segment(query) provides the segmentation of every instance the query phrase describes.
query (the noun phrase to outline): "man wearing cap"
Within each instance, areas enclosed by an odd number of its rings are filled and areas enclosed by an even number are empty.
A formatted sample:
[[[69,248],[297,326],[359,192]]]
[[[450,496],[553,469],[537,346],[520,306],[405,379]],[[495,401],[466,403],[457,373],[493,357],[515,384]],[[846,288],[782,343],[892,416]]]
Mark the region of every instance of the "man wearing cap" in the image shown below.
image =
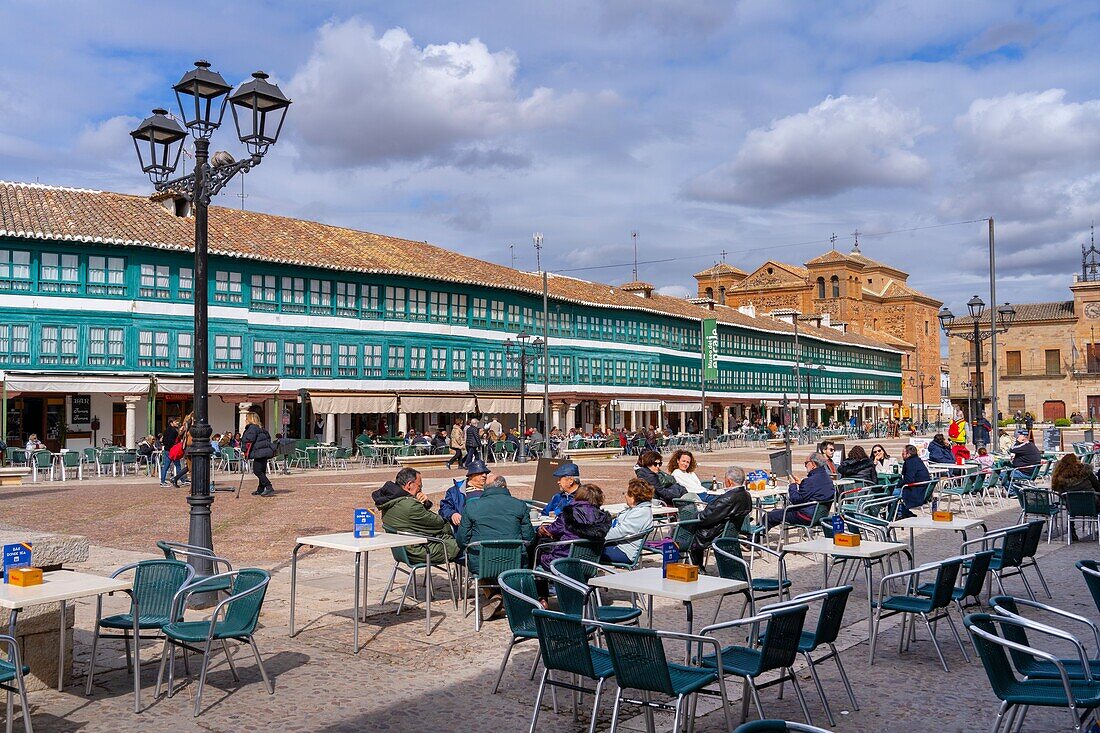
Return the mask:
[[[1013,447],[1009,448],[1009,452],[1012,456],[1012,466],[1014,470],[1012,475],[1013,481],[1031,481],[1042,459],[1042,454],[1035,444],[1028,440],[1028,432],[1024,430],[1016,430],[1016,443]],[[1015,489],[1009,493],[1015,494]]]
[[[573,495],[580,484],[580,475],[579,468],[575,463],[567,462],[554,471],[553,475],[557,480],[559,491],[543,509],[541,513],[545,516],[560,515],[563,509],[573,502]]]
[[[440,516],[452,526],[461,544],[461,537],[458,536],[463,514],[467,501],[480,496],[490,473],[488,469],[482,461],[474,461],[468,466],[465,481],[456,481],[447,491],[441,502],[439,512]]]
[[[430,543],[433,564],[455,559],[459,553],[459,547],[448,524],[438,515],[430,511],[431,503],[423,492],[423,482],[421,474],[414,469],[406,467],[400,470],[393,481],[389,481],[371,495],[382,514],[382,521],[388,531],[409,533],[442,540],[441,543]],[[426,544],[407,547],[408,559],[414,563],[424,562],[427,556]]]
[[[530,518],[530,510],[525,502],[512,496],[508,490],[504,477],[489,473],[481,463],[479,468],[485,472],[473,474],[468,481],[472,489],[475,479],[479,486],[484,486],[479,498],[468,497],[458,533],[460,543],[464,548],[471,544],[488,540],[522,540],[527,544],[534,539],[535,534]],[[477,551],[467,553],[468,568],[476,573],[478,569]]]
[[[793,482],[788,486],[789,506],[811,502],[823,503],[833,501],[835,494],[835,488],[827,467],[827,459],[819,453],[814,452],[805,460],[804,465],[808,473],[801,482],[794,481],[794,476],[788,476]],[[766,513],[766,523],[768,528],[781,524],[785,516],[788,524],[808,525],[812,519],[815,507],[808,506],[800,508],[775,509]]]

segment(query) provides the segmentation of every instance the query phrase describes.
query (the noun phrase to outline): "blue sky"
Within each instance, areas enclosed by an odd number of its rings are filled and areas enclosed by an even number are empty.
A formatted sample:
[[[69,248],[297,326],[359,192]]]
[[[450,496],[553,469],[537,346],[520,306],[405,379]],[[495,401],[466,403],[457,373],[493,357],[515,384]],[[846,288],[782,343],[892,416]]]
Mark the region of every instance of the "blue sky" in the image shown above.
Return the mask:
[[[6,30],[4,72],[0,77],[0,178],[146,193],[127,133],[153,106],[172,103],[170,88],[197,58],[206,58],[233,83],[262,67],[294,99],[282,142],[246,180],[247,207],[435,243],[501,263],[534,267],[531,233],[543,232],[548,268],[612,283],[631,279],[631,231],[638,231],[639,255],[639,275],[671,294],[694,292],[692,273],[710,266],[724,250],[730,263],[749,270],[768,258],[801,263],[828,248],[832,233],[847,251],[858,228],[864,253],[910,270],[912,284],[960,310],[972,294],[988,294],[985,224],[939,225],[996,217],[1000,299],[1017,302],[1062,299],[1100,205],[1100,89],[1095,39],[1100,33],[1100,12],[1094,3],[1015,3],[998,0],[801,3],[778,0],[605,0],[541,2],[196,2],[184,6],[149,3],[7,0],[0,5],[0,26]],[[213,146],[240,153],[233,135],[223,129]],[[239,207],[236,185],[218,203]]]

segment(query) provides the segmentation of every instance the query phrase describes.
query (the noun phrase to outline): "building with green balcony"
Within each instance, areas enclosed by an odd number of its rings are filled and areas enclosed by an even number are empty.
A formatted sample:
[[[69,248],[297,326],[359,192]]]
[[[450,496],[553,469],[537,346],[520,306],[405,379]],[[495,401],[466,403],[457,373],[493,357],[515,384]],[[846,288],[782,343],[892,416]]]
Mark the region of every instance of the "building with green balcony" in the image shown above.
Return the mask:
[[[901,391],[900,352],[874,340],[834,328],[799,324],[797,353],[791,318],[658,295],[645,283],[610,285],[550,274],[545,312],[541,275],[474,259],[435,245],[260,213],[212,206],[210,213],[210,318],[211,422],[216,432],[237,430],[243,410],[259,410],[273,431],[348,441],[363,428],[389,433],[442,426],[467,415],[492,415],[514,426],[519,411],[518,368],[508,360],[503,344],[521,332],[548,337],[548,360],[529,367],[526,407],[531,425],[541,422],[544,370],[548,370],[553,425],[582,428],[701,424],[701,321],[718,320],[719,378],[706,384],[706,416],[723,428],[807,391],[820,411],[871,414],[898,401]],[[189,411],[192,368],[193,220],[185,202],[164,194],[151,197],[19,183],[0,183],[0,371],[3,389],[0,431],[14,444],[36,432],[50,444],[66,433],[71,447],[89,443],[93,437],[130,445],[142,435],[161,431],[169,417]],[[798,351],[801,379],[796,384],[795,363]]]

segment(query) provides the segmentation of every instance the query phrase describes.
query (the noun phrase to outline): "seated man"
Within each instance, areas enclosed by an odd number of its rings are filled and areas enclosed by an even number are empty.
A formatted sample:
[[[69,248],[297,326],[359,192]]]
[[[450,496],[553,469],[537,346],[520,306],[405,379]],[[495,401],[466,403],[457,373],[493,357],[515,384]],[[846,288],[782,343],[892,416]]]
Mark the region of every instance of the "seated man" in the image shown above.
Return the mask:
[[[1012,465],[1013,469],[1012,478],[1014,487],[1015,481],[1030,481],[1035,474],[1036,469],[1042,461],[1042,454],[1035,444],[1029,441],[1027,431],[1019,430],[1016,433],[1016,444],[1007,450],[1012,456]],[[1010,493],[1014,496],[1016,492],[1014,488]]]
[[[442,518],[450,524],[460,545],[464,544],[460,528],[467,501],[481,496],[490,472],[483,462],[475,460],[468,467],[465,482],[454,482],[453,486],[449,488],[441,502],[439,513]]]
[[[542,510],[542,515],[547,516],[553,514],[560,515],[563,509],[573,502],[573,495],[580,485],[580,478],[579,467],[574,463],[570,462],[562,464],[552,475],[558,480],[559,491]]]
[[[525,502],[512,496],[508,490],[505,478],[485,471],[474,475],[487,477],[481,496],[465,505],[465,513],[461,516],[459,533],[464,548],[476,542],[491,540],[521,540],[529,544],[534,538],[535,534],[530,517],[530,510]],[[478,557],[476,552],[467,553],[467,564],[472,574],[478,571]],[[484,468],[484,463],[477,461],[471,464],[471,469]]]
[[[752,500],[745,488],[746,473],[742,467],[731,466],[726,469],[724,480],[725,492],[712,500],[698,516],[695,535],[690,551],[693,564],[702,567],[705,551],[722,532],[727,522],[732,521],[734,526],[740,531],[746,517],[752,512]]]
[[[413,563],[424,562],[426,558],[426,548],[430,546],[432,563],[441,563],[458,557],[459,547],[447,522],[437,514],[430,511],[432,505],[422,490],[422,475],[413,468],[401,468],[393,482],[387,482],[371,496],[382,513],[382,522],[390,531],[403,532],[442,539],[444,544],[413,545],[406,548],[409,559]]]
[[[902,451],[903,458],[902,475],[899,488],[894,490],[893,495],[901,497],[903,508],[898,514],[898,518],[905,518],[914,516],[912,509],[923,506],[931,478],[924,461],[920,457],[917,447],[912,445],[905,445]]]
[[[835,488],[827,466],[827,459],[819,453],[812,453],[803,464],[808,472],[801,482],[794,481],[794,476],[788,476],[792,481],[788,490],[789,506],[809,502],[831,502],[835,496]],[[766,515],[766,525],[769,529],[782,523],[785,515],[788,524],[809,525],[813,518],[814,506],[797,509],[790,508],[770,510]]]

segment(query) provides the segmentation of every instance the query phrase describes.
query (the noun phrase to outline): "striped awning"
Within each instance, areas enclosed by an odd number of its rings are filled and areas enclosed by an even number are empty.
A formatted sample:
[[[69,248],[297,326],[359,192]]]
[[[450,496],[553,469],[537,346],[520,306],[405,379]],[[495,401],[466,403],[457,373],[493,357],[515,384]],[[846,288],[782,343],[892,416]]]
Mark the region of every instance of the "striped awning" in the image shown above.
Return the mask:
[[[476,398],[472,395],[445,395],[423,396],[411,396],[401,395],[400,400],[400,408],[403,413],[473,413],[476,409]]]
[[[385,395],[344,392],[314,392],[310,391],[310,401],[314,412],[322,414],[392,414],[397,412],[397,396],[393,394]]]

